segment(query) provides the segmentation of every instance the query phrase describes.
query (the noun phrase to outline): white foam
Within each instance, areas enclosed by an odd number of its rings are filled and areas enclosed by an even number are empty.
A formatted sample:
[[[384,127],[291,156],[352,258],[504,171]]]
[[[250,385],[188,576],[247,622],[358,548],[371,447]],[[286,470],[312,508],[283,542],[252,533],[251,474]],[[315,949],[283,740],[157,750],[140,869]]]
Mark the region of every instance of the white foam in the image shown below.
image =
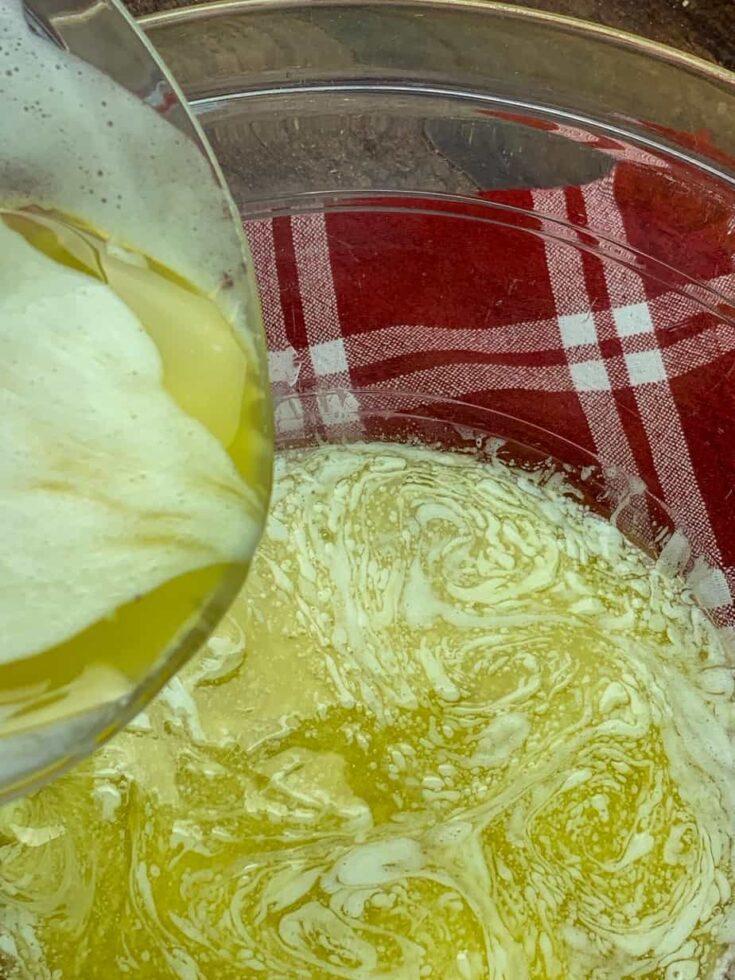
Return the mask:
[[[67,639],[124,603],[189,570],[248,557],[255,540],[255,524],[248,511],[247,490],[221,445],[164,392],[159,352],[134,315],[107,286],[51,261],[0,222],[0,584],[0,620],[4,626],[0,663],[27,657]],[[20,0],[1,0],[0,13],[0,207],[40,206],[78,218],[111,235],[111,251],[117,244],[153,256],[216,300],[246,340],[249,289],[240,239],[228,200],[200,149],[159,114],[102,73],[29,30]]]
[[[155,346],[132,312],[108,287],[39,253],[0,221],[0,537],[0,622],[4,623],[0,663],[32,655],[70,637],[120,605],[187,571],[249,557],[258,532],[248,510],[247,490],[222,446],[196,421],[182,411],[163,388],[161,359]]]

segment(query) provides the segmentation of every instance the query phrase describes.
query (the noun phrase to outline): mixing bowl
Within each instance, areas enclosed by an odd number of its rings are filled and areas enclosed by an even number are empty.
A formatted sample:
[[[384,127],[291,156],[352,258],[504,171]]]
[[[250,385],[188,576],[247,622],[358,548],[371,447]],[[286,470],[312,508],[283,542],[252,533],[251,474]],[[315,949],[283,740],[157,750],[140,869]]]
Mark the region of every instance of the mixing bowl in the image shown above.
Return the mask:
[[[249,1],[204,5],[147,17],[143,27],[181,84],[218,157],[249,233],[265,316],[278,431],[283,445],[344,437],[402,438],[502,451],[526,464],[550,455],[559,461],[593,504],[671,570],[680,570],[727,640],[733,641],[735,575],[735,394],[735,80],[727,72],[654,44],[564,18],[490,2]]]
[[[183,88],[218,158],[249,233],[266,326],[280,447],[343,439],[408,439],[505,458],[529,467],[551,458],[593,507],[613,520],[668,571],[681,571],[729,644],[735,622],[735,529],[732,512],[735,465],[735,131],[735,82],[726,72],[655,45],[563,18],[494,3],[247,0],[197,6],[145,18],[144,29]],[[666,968],[671,980],[693,976],[675,961]]]

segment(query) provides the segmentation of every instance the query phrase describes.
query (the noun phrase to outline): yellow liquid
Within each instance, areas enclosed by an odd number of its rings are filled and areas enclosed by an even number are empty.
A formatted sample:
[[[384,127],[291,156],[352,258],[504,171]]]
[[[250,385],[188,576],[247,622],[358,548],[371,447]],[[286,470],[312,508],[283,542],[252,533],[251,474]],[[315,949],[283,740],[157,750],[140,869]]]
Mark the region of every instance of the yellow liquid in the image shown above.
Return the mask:
[[[246,557],[224,561],[207,554],[207,530],[181,512],[170,512],[151,492],[143,506],[124,511],[129,499],[106,499],[96,474],[114,466],[116,483],[139,478],[142,457],[124,457],[113,425],[108,440],[63,442],[63,424],[59,443],[35,422],[33,403],[29,405],[28,442],[38,454],[38,469],[54,474],[31,482],[24,492],[44,496],[46,511],[72,498],[128,516],[129,538],[119,546],[138,550],[140,572],[145,572],[153,549],[181,554],[180,573],[175,559],[169,562],[174,574],[161,575],[154,588],[136,587],[135,561],[127,564],[134,572],[119,585],[130,597],[78,631],[20,658],[0,659],[0,735],[54,720],[128,693],[162,657],[198,623],[212,626],[242,580]],[[167,416],[197,430],[192,455],[205,443],[222,461],[220,469],[232,468],[227,485],[201,486],[202,499],[211,501],[214,514],[221,498],[242,511],[242,522],[257,528],[265,517],[270,483],[271,432],[266,380],[257,356],[238,335],[220,311],[216,297],[208,296],[148,256],[110,245],[102,233],[59,213],[31,209],[20,212],[0,209],[0,229],[12,248],[15,232],[39,255],[78,277],[66,291],[89,282],[102,286],[125,304],[125,316],[134,318],[153,344],[161,365],[160,399],[167,399]],[[73,554],[67,571],[70,583],[89,557]],[[32,612],[36,593],[31,573],[22,599]],[[83,397],[71,380],[64,394],[70,404]],[[13,466],[6,454],[3,480],[14,481]],[[14,378],[11,370],[0,382],[13,395]],[[99,542],[115,560],[115,538]],[[49,397],[49,386],[41,384],[37,393],[40,402]],[[100,390],[103,400],[107,382],[101,367]],[[62,605],[74,604],[73,588]],[[156,422],[141,417],[141,429]],[[43,279],[36,287],[41,295],[47,282]],[[54,544],[49,545],[49,561],[54,559]],[[191,649],[202,639],[190,636]],[[69,331],[78,328],[71,317]],[[19,261],[19,277],[26,271]]]
[[[80,767],[32,797],[0,810],[0,938],[7,978],[205,978],[459,980],[711,978],[732,930],[733,785],[731,681],[721,640],[682,583],[668,578],[609,525],[588,513],[556,480],[429,449],[369,444],[288,452],[278,460],[271,516],[244,591],[207,646],[137,722]]]

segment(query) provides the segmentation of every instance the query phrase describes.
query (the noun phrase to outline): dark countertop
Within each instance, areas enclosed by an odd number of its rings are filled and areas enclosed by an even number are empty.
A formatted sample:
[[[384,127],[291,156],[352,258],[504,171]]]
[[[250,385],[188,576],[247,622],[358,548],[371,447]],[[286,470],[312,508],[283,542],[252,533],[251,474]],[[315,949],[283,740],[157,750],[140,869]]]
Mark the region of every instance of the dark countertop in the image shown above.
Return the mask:
[[[735,71],[735,0],[515,0],[517,5],[547,10],[578,17],[641,35],[716,62]],[[127,5],[135,16],[187,5],[187,0],[126,0]]]

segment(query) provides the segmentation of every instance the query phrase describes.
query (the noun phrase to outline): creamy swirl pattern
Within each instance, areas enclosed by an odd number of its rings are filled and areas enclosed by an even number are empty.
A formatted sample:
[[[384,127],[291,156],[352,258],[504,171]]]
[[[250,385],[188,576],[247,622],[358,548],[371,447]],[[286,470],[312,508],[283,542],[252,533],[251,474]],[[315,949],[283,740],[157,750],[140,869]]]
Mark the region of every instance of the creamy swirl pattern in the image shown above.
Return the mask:
[[[278,463],[270,523],[245,590],[203,654],[131,728],[74,773],[0,815],[0,960],[8,977],[61,978],[142,975],[153,978],[361,978],[492,980],[645,977],[678,980],[714,976],[735,926],[731,896],[735,802],[732,745],[732,676],[724,645],[682,583],[670,579],[609,525],[585,510],[557,478],[416,447],[368,444],[286,453]]]

